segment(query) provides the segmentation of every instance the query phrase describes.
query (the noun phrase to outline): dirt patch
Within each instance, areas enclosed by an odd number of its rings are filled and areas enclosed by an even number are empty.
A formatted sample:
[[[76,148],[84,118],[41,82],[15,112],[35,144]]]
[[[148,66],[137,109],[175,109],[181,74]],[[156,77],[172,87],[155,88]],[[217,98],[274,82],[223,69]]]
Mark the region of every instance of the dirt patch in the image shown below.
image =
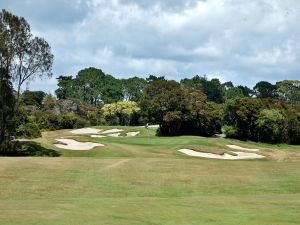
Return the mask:
[[[101,147],[105,145],[97,143],[89,142],[79,142],[75,140],[71,139],[57,139],[55,140],[59,142],[64,144],[53,144],[57,147],[62,149],[73,150],[90,150],[94,148],[95,147]]]
[[[218,154],[201,152],[192,150],[190,149],[179,149],[180,152],[190,156],[201,157],[205,158],[220,159],[231,160],[250,159],[256,159],[265,158],[265,156],[259,155],[255,153],[237,152],[232,152],[236,155],[233,155],[226,153],[220,155]]]

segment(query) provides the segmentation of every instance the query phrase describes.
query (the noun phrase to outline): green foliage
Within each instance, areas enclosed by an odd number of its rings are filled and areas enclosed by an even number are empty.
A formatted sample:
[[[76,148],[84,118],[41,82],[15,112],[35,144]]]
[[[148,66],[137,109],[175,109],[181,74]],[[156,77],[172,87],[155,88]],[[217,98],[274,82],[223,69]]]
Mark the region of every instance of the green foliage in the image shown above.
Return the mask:
[[[186,110],[185,92],[177,82],[173,81],[158,80],[153,82],[149,84],[145,90],[144,95],[141,101],[141,106],[142,110],[146,115],[150,122],[157,123],[160,125],[160,129],[161,135],[174,135],[178,134],[181,124],[182,119],[183,121],[183,116]]]
[[[266,81],[260,81],[254,86],[253,90],[256,96],[256,97],[261,98],[272,98],[276,97],[276,85],[272,85],[272,84]]]
[[[293,104],[299,104],[300,102],[300,81],[298,80],[283,80],[285,81],[277,82],[276,84],[279,97],[279,98],[289,102]]]
[[[224,88],[220,82],[219,79],[214,78],[214,79],[209,80],[204,76],[203,78],[197,75],[190,79],[186,78],[181,80],[181,84],[189,88],[191,88],[195,90],[199,90],[203,92],[207,97],[209,101],[212,101],[218,103],[223,103],[224,101]]]
[[[75,113],[71,113],[73,112],[69,113],[66,113],[58,117],[58,124],[60,129],[68,129],[81,128],[88,124],[87,121],[82,118],[75,115]]]
[[[236,137],[237,135],[237,130],[232,126],[224,125],[222,128],[223,132],[225,133],[227,137]]]
[[[4,10],[0,13],[0,25],[1,41],[5,47],[0,49],[5,54],[1,54],[1,57],[5,58],[6,67],[16,84],[17,88],[17,94],[16,109],[18,106],[21,87],[24,83],[39,77],[45,76],[50,77],[52,76],[52,71],[53,56],[51,53],[51,49],[48,43],[42,38],[34,37],[31,32],[30,26],[24,18],[16,16]]]
[[[73,90],[73,80],[72,76],[58,76],[60,77],[56,78],[58,82],[58,88],[59,89],[55,90],[56,97],[57,95],[58,100],[65,99],[70,97],[73,96],[73,92],[76,90]]]
[[[233,87],[228,89],[225,91],[225,98],[226,100],[231,99],[240,98],[244,97],[244,93],[243,92],[240,88],[237,87]]]
[[[131,77],[133,78],[123,79],[122,82],[122,87],[124,99],[127,100],[138,102],[141,98],[146,85],[147,85],[147,81],[145,79],[136,77]]]
[[[164,76],[161,76],[149,75],[148,79],[147,77],[146,80],[149,84],[150,83],[156,81],[161,81],[166,80]]]
[[[53,109],[56,105],[57,107],[57,101],[55,97],[51,94],[47,94],[43,100],[43,102],[42,103],[44,108],[47,109]]]
[[[72,77],[68,76],[60,76],[58,79],[58,84],[59,88],[55,91],[58,98],[59,99],[75,98],[83,101],[92,105],[97,105],[115,102],[123,98],[121,81],[117,79],[110,75],[104,74],[102,70],[90,67],[79,71],[77,76],[73,79]]]
[[[102,113],[108,125],[130,125],[132,119],[134,115],[140,112],[140,108],[136,102],[132,101],[120,101],[120,102],[109,104],[105,104],[102,108]]]
[[[165,136],[172,136],[182,134],[206,135],[211,135],[220,129],[220,119],[218,111],[218,107],[214,104],[208,104],[206,101],[206,97],[201,91],[189,90],[183,87],[175,81],[155,81],[146,88],[141,104],[142,110],[150,120],[150,122],[160,124],[159,134]]]
[[[41,136],[41,133],[38,124],[34,122],[27,122],[29,123],[24,123],[19,125],[16,129],[16,135],[19,137],[32,138],[36,138]]]
[[[207,98],[202,92],[198,91],[194,91],[186,90],[187,112],[184,116],[184,119],[181,126],[180,130],[180,134],[185,135],[190,134],[188,135],[193,135],[210,136],[216,133],[220,132],[221,126],[220,105],[216,104],[212,102],[207,102]]]
[[[300,143],[300,112],[298,108],[292,105],[290,105],[282,101],[274,100],[258,99],[245,98],[241,99],[237,99],[229,101],[225,104],[223,113],[224,115],[225,132],[228,136],[244,140],[249,139],[249,140],[273,143],[280,143],[282,142],[290,144],[295,144]]]
[[[36,106],[40,108],[42,105],[43,100],[46,95],[44,92],[40,91],[31,91],[27,90],[22,94],[21,99],[23,104],[28,105],[32,105]]]
[[[8,72],[5,68],[0,68],[0,152],[5,152],[12,151],[15,149],[11,149],[14,147],[10,140],[14,129],[14,123],[13,118],[15,102],[15,98],[13,94],[13,90],[12,85],[10,81],[10,77]]]
[[[40,129],[51,130],[55,130],[60,129],[60,127],[59,116],[57,115],[52,114],[50,111],[43,111],[45,112],[40,112],[40,114],[37,118]]]
[[[256,127],[257,125],[259,135],[259,139],[262,141],[274,143],[279,142],[281,142],[283,136],[282,133],[284,130],[284,116],[280,110],[276,109],[263,109],[260,113],[259,117],[256,122]]]

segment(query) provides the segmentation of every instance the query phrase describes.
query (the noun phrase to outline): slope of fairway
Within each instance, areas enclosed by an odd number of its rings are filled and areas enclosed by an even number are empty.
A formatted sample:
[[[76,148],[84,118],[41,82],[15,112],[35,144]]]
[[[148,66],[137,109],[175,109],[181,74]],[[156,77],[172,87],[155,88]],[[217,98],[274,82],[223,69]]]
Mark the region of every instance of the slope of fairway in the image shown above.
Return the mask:
[[[146,129],[139,127],[112,127],[124,129],[124,133],[141,131],[138,137],[115,137],[93,138],[88,135],[72,137],[78,141],[88,141],[104,144],[104,147],[98,147],[88,151],[74,151],[58,149],[54,145],[56,139],[71,135],[69,130],[46,132],[43,137],[35,140],[47,149],[53,149],[60,153],[61,157],[48,158],[44,157],[13,158],[5,157],[0,158],[0,225],[83,225],[151,225],[224,225],[295,225],[300,223],[300,146],[273,145],[233,140],[190,136],[172,137],[155,137],[155,129]],[[191,157],[177,151],[181,148],[189,148],[217,154],[231,150],[225,146],[229,144],[259,149],[259,153],[265,155],[266,159],[229,161]],[[100,127],[100,129],[110,129],[110,127]]]
[[[45,225],[56,224],[62,225],[77,224],[87,224],[94,225],[102,224],[143,225],[150,224],[173,225],[207,224],[211,225],[228,224],[266,225],[273,224],[280,225],[299,224],[300,218],[300,163],[280,163],[272,161],[246,161],[232,162],[216,160],[172,159],[144,159],[140,158],[124,159],[61,158],[1,158],[0,181],[0,217],[1,225],[16,224],[20,225],[41,224]]]

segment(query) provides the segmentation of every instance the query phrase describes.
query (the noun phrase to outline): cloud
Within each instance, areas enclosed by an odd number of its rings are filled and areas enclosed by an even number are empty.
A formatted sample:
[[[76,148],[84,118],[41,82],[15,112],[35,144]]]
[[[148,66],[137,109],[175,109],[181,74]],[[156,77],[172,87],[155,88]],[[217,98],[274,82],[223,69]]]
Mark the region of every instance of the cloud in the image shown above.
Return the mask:
[[[233,0],[211,0],[207,1],[187,0],[100,0],[78,1],[65,0],[45,1],[24,1],[10,0],[0,5],[18,15],[24,16],[30,23],[35,34],[43,37],[51,44],[55,57],[54,71],[56,76],[63,74],[68,75],[76,75],[79,70],[85,67],[94,66],[102,69],[107,73],[120,77],[126,77],[134,75],[145,76],[152,74],[160,74],[172,79],[180,80],[183,76],[189,76],[206,74],[210,77],[216,76],[223,81],[231,80],[235,83],[252,86],[260,80],[267,80],[271,82],[286,79],[299,79],[300,65],[300,29],[298,23],[300,16],[300,4],[298,0],[255,0],[251,1]],[[47,90],[55,88],[52,83]],[[33,84],[34,89],[40,87]]]

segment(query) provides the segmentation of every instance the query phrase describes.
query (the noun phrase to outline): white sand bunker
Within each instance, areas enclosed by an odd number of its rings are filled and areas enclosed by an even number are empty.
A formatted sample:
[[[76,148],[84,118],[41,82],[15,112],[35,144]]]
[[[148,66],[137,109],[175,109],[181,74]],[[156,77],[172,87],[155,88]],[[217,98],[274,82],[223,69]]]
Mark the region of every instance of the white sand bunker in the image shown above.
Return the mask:
[[[107,134],[107,136],[112,137],[118,137],[122,134],[120,133],[110,133],[112,134]]]
[[[129,132],[125,134],[129,137],[133,137],[136,136],[141,132],[137,131],[139,132]]]
[[[228,147],[232,149],[239,150],[254,151],[256,152],[260,150],[258,149],[254,149],[246,148],[235,145],[225,145]]]
[[[246,159],[257,159],[264,158],[264,156],[256,154],[256,153],[235,152],[232,153],[236,154],[236,156],[225,153],[221,155],[210,153],[208,153],[200,152],[188,149],[181,149],[177,151],[179,151],[187,155],[191,156],[208,158],[217,159],[233,160]]]
[[[104,146],[103,144],[88,142],[79,142],[72,139],[57,139],[55,140],[64,144],[53,144],[57,147],[62,149],[73,150],[90,150],[96,147]]]
[[[107,136],[101,135],[91,135],[92,138],[103,138]]]
[[[102,131],[101,129],[91,128],[80,128],[82,129],[78,129],[70,131],[71,133],[76,134],[96,134],[100,132],[101,131]]]
[[[113,133],[117,133],[123,131],[122,129],[109,129],[111,130],[107,130],[100,133],[102,134],[106,134]]]

